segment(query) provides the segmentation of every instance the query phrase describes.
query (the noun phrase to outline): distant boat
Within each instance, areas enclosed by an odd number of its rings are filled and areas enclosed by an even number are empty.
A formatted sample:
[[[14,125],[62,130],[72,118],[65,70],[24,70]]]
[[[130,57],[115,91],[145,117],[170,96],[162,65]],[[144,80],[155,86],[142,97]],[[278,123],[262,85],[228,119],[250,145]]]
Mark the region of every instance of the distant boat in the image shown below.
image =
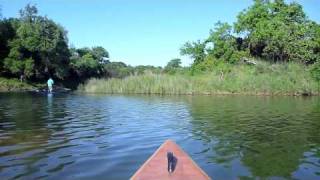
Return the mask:
[[[210,180],[211,178],[191,159],[176,143],[171,140],[166,140],[147,161],[139,168],[131,178],[131,180]]]

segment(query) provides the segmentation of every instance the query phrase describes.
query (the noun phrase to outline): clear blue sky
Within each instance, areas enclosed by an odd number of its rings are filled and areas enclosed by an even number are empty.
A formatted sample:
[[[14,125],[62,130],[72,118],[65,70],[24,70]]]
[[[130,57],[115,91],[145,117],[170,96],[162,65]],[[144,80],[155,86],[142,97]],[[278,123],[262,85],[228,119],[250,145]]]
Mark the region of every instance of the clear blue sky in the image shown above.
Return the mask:
[[[189,58],[180,56],[179,51],[180,47],[187,41],[193,41],[199,39],[205,39],[208,35],[209,31],[218,20],[226,22],[233,23],[236,19],[236,15],[242,10],[252,4],[252,0],[147,0],[0,0],[3,17],[18,17],[18,11],[28,3],[36,4],[41,15],[46,15],[66,28],[68,32],[69,43],[79,47],[103,46],[109,51],[112,61],[122,61],[128,64],[135,65],[155,65],[164,66],[171,58],[181,58],[184,65],[188,65],[192,62]],[[297,0],[303,7],[308,16],[315,21],[320,22],[320,0]]]

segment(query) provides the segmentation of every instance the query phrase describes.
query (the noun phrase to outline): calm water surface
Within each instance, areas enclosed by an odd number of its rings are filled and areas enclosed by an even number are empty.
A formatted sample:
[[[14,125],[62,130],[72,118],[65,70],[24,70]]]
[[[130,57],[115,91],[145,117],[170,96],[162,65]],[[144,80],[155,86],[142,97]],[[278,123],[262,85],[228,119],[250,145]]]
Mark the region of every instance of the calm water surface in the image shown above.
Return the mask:
[[[26,94],[0,94],[0,179],[128,179],[157,148],[163,141],[169,138],[175,140],[213,179],[320,179],[320,98],[229,96],[212,97],[208,96],[119,96],[97,95],[58,95],[50,97],[46,96]]]

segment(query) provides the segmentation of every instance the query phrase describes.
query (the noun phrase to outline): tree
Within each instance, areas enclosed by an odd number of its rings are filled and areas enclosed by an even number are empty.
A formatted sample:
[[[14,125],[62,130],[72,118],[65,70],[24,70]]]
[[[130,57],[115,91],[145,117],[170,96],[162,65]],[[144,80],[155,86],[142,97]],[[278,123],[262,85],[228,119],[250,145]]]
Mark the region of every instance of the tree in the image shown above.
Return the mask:
[[[74,51],[73,54],[75,53],[79,56],[83,56],[87,54],[91,54],[92,55],[94,59],[96,59],[102,64],[109,63],[109,54],[107,50],[101,46],[95,46],[97,47],[88,48],[90,47],[85,47],[77,49],[71,48],[72,51]]]
[[[181,59],[177,58],[170,60],[167,64],[164,69],[165,71],[166,72],[171,73],[175,73],[175,71],[179,68],[181,68]]]
[[[68,78],[80,82],[92,76],[100,76],[104,74],[103,64],[109,63],[109,54],[107,50],[100,46],[89,48],[83,48],[77,49],[73,47],[69,48],[67,34],[66,30],[61,26],[47,17],[38,15],[38,10],[35,5],[27,4],[24,8],[20,10],[20,18],[0,19],[0,74],[5,76],[16,77],[23,75],[30,80],[42,80],[49,76],[53,76],[56,78],[61,79]]]
[[[16,48],[12,48],[7,58],[5,58],[4,63],[4,67],[10,70],[11,73],[16,75],[18,76],[23,74],[24,75],[27,77],[30,77],[34,75],[34,69],[33,71],[34,65],[34,61],[31,57],[27,58],[23,57],[23,54],[22,54],[20,49]],[[15,43],[19,43],[17,40]]]
[[[20,14],[19,25],[16,30],[16,35],[14,39],[10,40],[9,44],[10,50],[8,57],[5,61],[6,67],[12,74],[19,75],[24,74],[29,76],[33,75],[39,79],[43,78],[49,75],[53,75],[58,78],[62,79],[67,76],[69,64],[69,58],[70,54],[68,48],[66,34],[65,30],[54,22],[46,17],[38,16],[37,14],[38,10],[35,6],[28,4],[24,9],[20,10]],[[28,72],[25,71],[24,68],[28,68]]]
[[[139,75],[147,73],[152,73],[157,74],[161,73],[162,69],[161,67],[157,67],[150,65],[137,65],[139,66],[132,67],[133,71],[133,72],[135,75]]]
[[[31,22],[29,23],[36,21],[37,17],[38,9],[33,5],[29,3],[29,4],[26,5],[24,9],[22,9],[19,11],[21,19],[24,21]]]
[[[81,79],[86,78],[94,76],[98,76],[102,74],[103,72],[102,67],[99,63],[98,60],[93,58],[92,54],[88,53],[81,57],[77,58],[71,60],[71,65],[74,71],[77,73],[78,77],[83,78]]]
[[[132,69],[125,64],[126,63],[120,62],[109,62],[111,63],[104,64],[104,71],[105,69],[106,76],[111,77],[121,78],[129,75],[134,72],[133,71],[128,69]]]
[[[199,40],[196,42],[188,42],[184,44],[184,45],[180,50],[180,54],[183,55],[187,55],[192,56],[190,57],[194,59],[194,64],[197,64],[203,61],[206,55],[205,53],[205,49],[206,45],[205,43]]]
[[[166,68],[180,68],[181,66],[181,59],[177,58],[171,60],[167,63]]]
[[[230,62],[234,62],[238,60],[233,58],[232,57],[236,50],[236,38],[231,34],[232,30],[232,26],[227,23],[225,23],[219,22],[215,24],[215,29],[210,31],[210,35],[208,39],[207,38],[206,43],[210,43],[209,42],[213,43],[213,47],[212,49],[208,49],[208,55],[212,56],[217,59],[222,59],[223,61]]]
[[[235,30],[238,33],[242,33],[246,35],[250,34],[251,33],[255,30],[257,25],[261,20],[265,20],[269,18],[269,14],[268,5],[267,1],[261,0],[254,0],[254,4],[252,6],[245,10],[239,13],[239,14],[237,17],[237,22],[234,24]]]
[[[4,62],[4,60],[8,55],[10,51],[9,43],[16,35],[16,31],[17,19],[16,19],[10,18],[12,19],[6,19],[0,20],[0,74],[3,70]]]
[[[87,47],[83,47],[83,48],[76,49],[76,51],[80,57],[85,56],[83,55],[89,54],[93,55],[91,49]]]
[[[74,75],[82,80],[84,80],[91,77],[96,77],[104,75],[109,76],[112,68],[108,66],[110,63],[108,59],[109,55],[109,54],[106,49],[100,46],[90,48],[88,47],[79,48],[79,49],[72,47],[70,49],[71,58],[70,56],[71,62],[71,74]]]
[[[92,53],[95,58],[98,59],[99,62],[105,64],[103,63],[108,63],[109,61],[108,62],[109,56],[109,52],[108,54],[107,50],[100,46],[97,46],[92,48]]]
[[[283,0],[268,1],[266,0],[255,0],[254,5],[243,11],[238,16],[235,25],[235,29],[237,33],[244,34],[249,46],[250,52],[253,56],[257,56],[267,60],[270,60],[274,62],[281,61],[295,61],[307,63],[311,63],[315,62],[317,58],[315,52],[316,45],[314,44],[315,34],[313,30],[315,22],[308,20],[302,8],[302,6],[294,2],[288,4]]]

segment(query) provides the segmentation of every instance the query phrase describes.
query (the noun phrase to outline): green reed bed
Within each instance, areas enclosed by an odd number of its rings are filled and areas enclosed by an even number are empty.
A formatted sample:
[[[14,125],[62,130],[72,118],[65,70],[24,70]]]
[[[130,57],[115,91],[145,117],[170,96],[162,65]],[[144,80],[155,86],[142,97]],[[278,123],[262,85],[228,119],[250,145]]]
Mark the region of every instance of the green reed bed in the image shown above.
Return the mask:
[[[109,79],[92,79],[83,85],[79,86],[79,91],[90,93],[128,94],[185,94],[245,94],[268,95],[290,95],[317,94],[317,82],[311,78],[308,68],[302,65],[293,63],[283,64],[276,64],[272,65],[262,62],[255,66],[241,65],[227,65],[222,68],[218,67],[212,71],[203,73],[199,73],[195,75],[179,74],[170,75],[168,74],[147,74],[135,76],[130,76],[123,79],[117,79],[113,78]]]

